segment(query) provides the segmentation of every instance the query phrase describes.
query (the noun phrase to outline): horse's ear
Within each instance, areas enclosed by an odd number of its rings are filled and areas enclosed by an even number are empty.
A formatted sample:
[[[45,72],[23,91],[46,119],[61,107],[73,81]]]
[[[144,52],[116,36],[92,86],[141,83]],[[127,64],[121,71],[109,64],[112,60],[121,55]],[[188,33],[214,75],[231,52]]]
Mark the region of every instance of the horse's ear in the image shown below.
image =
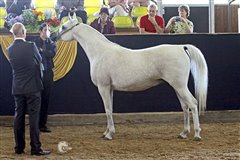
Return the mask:
[[[72,20],[72,18],[70,14],[70,11],[68,14],[68,19],[71,20]]]
[[[78,21],[75,11],[73,14],[73,19],[77,20]]]

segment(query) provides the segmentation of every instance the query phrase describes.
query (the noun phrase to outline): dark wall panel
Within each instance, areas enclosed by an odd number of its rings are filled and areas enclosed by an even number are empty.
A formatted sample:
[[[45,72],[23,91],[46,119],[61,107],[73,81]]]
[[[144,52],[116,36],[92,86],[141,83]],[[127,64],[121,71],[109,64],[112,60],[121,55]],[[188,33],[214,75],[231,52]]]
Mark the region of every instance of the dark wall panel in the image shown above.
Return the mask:
[[[192,44],[201,49],[206,59],[209,69],[209,88],[207,106],[207,110],[231,110],[240,109],[240,60],[240,34],[222,34],[218,35],[200,34],[191,34],[189,35],[121,35],[107,36],[110,40],[126,47],[134,49],[144,48],[161,44],[183,44],[187,43]],[[49,110],[51,114],[60,113],[95,113],[104,112],[103,104],[97,89],[90,80],[89,69],[89,62],[85,54],[80,45],[78,45],[78,54],[74,66],[65,77],[54,83],[54,87]],[[152,112],[175,111],[180,111],[181,108],[173,90],[169,85],[165,84],[144,91],[138,92],[114,92],[114,112]],[[10,65],[3,54],[0,47],[0,115],[12,115],[14,112],[14,103],[11,94],[11,70]],[[190,77],[189,86],[191,91],[193,92],[193,85]]]

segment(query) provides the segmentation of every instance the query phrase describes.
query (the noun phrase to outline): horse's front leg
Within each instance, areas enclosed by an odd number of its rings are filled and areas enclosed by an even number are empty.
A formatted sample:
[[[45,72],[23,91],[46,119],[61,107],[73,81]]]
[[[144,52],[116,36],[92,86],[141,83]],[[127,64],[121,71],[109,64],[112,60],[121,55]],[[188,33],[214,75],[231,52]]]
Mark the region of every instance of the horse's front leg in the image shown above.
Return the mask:
[[[114,124],[112,113],[113,111],[112,107],[113,103],[113,89],[112,91],[111,86],[98,86],[98,89],[103,101],[104,105],[107,118],[107,128],[105,132],[103,134],[106,139],[111,140],[114,133],[115,133],[115,129]]]

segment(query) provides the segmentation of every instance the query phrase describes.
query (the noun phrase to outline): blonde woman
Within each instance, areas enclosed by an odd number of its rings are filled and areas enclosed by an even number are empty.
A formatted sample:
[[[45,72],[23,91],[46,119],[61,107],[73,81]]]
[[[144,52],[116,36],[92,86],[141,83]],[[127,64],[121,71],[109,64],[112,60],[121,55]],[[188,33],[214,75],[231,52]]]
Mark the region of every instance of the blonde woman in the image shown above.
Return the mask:
[[[190,9],[188,5],[180,5],[178,8],[179,16],[175,16],[171,18],[170,19],[167,24],[165,28],[165,32],[168,33],[193,33],[193,23],[189,20],[187,18],[190,14]]]

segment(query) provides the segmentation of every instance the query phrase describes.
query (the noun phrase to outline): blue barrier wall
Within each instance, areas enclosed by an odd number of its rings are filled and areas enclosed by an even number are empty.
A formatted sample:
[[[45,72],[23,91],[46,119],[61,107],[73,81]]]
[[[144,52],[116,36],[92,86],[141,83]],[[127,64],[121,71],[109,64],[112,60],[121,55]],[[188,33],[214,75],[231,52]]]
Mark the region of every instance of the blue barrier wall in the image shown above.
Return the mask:
[[[192,44],[201,49],[206,59],[209,70],[209,87],[207,105],[207,110],[235,110],[240,108],[240,34],[220,34],[216,35],[212,34],[169,35],[165,35],[119,35],[107,36],[108,39],[123,46],[134,49],[144,48],[161,44]],[[70,72],[65,77],[54,83],[54,87],[49,110],[50,114],[61,113],[95,113],[104,112],[103,104],[97,89],[90,80],[89,69],[89,62],[83,50],[79,44],[78,47],[78,54],[74,65]],[[164,84],[141,92],[114,92],[114,112],[152,112],[175,111],[182,111],[173,89],[168,84]],[[14,102],[11,93],[11,68],[0,47],[0,115],[12,115],[14,112]],[[189,86],[191,91],[193,91],[193,87],[191,78],[190,76]],[[35,37],[28,37],[30,40]]]

